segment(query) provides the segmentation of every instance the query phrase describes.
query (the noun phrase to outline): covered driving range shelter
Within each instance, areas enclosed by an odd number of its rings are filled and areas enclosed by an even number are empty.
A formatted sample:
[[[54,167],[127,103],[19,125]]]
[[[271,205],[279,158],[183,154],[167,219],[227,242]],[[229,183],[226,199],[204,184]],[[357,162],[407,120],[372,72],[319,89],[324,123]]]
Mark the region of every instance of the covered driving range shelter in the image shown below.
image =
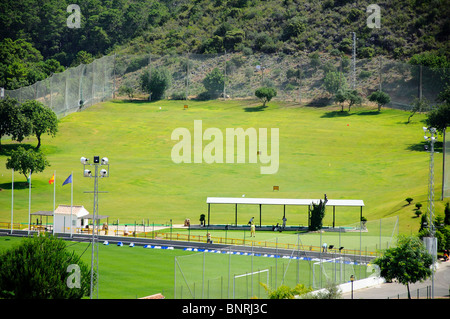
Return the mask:
[[[207,197],[208,211],[207,221],[210,226],[211,204],[226,204],[235,205],[235,226],[237,226],[238,209],[238,205],[259,205],[260,227],[262,226],[262,205],[278,205],[283,206],[283,216],[285,216],[286,206],[290,205],[303,206],[308,206],[308,212],[312,203],[316,204],[320,203],[320,199],[299,199],[277,198],[249,198],[241,197],[243,198],[227,197]],[[360,220],[362,216],[362,210],[364,206],[363,200],[354,200],[340,199],[336,200],[328,199],[326,205],[328,207],[333,207],[333,229],[335,226],[335,217],[336,207],[360,207]]]

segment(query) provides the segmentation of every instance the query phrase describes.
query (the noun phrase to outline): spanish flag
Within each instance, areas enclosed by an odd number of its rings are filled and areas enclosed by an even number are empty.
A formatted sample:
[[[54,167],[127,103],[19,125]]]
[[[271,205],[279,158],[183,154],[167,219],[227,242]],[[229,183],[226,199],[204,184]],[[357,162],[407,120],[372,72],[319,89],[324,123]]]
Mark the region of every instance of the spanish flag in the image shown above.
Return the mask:
[[[53,184],[55,180],[55,178],[54,173],[52,177],[49,181],[49,184]]]

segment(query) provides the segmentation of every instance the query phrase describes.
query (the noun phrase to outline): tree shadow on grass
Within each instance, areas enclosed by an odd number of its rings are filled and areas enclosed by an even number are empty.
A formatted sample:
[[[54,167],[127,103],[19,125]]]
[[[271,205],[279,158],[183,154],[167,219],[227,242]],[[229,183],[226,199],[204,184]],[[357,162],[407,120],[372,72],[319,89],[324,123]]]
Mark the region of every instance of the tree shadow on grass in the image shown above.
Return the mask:
[[[322,115],[321,118],[328,118],[343,117],[347,117],[353,115],[354,115],[354,113],[350,113],[347,111],[329,111],[331,112],[327,112]]]
[[[421,141],[420,143],[410,144],[406,149],[410,151],[427,152],[431,151],[430,150],[430,143],[426,141]],[[443,142],[441,141],[436,141],[434,145],[434,152],[437,152],[442,153],[443,149]],[[427,149],[424,148],[427,147]]]
[[[381,112],[377,110],[373,110],[375,111],[365,111],[357,113],[356,114],[361,116],[365,116],[370,115],[370,116],[377,115],[381,114]]]
[[[243,108],[245,112],[259,112],[263,111],[269,106],[265,105],[267,106],[259,105],[261,106],[251,107],[247,107]]]
[[[15,190],[28,189],[29,187],[28,183],[25,181],[14,181],[14,188]],[[5,189],[11,190],[12,188],[12,183],[10,182],[8,183],[1,183],[0,186],[0,190]],[[22,177],[23,179],[23,176]],[[16,180],[16,177],[15,178]]]
[[[32,149],[36,149],[35,148],[33,145],[27,144],[16,143],[14,144],[2,144],[1,148],[0,149],[0,157],[1,155],[6,156],[10,156],[12,151],[17,150],[17,148],[22,147],[26,150]]]

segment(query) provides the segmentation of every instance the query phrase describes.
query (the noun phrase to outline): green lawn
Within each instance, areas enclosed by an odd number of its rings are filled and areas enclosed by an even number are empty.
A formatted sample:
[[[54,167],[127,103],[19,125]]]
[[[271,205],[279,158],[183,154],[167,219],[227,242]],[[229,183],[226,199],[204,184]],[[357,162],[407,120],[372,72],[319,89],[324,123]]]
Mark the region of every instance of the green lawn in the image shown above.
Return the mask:
[[[361,267],[342,264],[325,263],[326,269],[321,270],[318,265],[313,266],[314,262],[291,259],[222,254],[210,252],[206,253],[164,249],[148,249],[136,246],[132,248],[127,245],[121,247],[112,244],[104,245],[99,244],[99,299],[134,299],[158,293],[162,293],[167,298],[242,298],[248,298],[255,296],[262,298],[267,298],[266,290],[258,283],[263,282],[272,288],[284,284],[293,288],[299,281],[308,287],[313,286],[325,285],[327,278],[331,276],[336,272],[336,280],[346,282],[350,274],[354,274],[358,278],[366,276],[367,267]],[[74,251],[87,265],[91,265],[91,247],[88,243],[66,242],[68,251]],[[18,244],[22,238],[12,237],[0,237],[0,253],[6,249]],[[253,272],[254,276],[240,276]],[[174,295],[175,279],[177,289]]]
[[[134,102],[108,101],[61,119],[57,136],[53,138],[46,135],[42,139],[42,150],[52,165],[43,173],[33,175],[31,212],[53,209],[53,188],[48,181],[56,169],[56,204],[70,204],[70,185],[62,186],[64,179],[74,172],[74,204],[83,205],[92,212],[92,195],[83,192],[93,190],[93,180],[82,177],[82,166],[79,161],[80,156],[91,158],[96,155],[109,157],[111,177],[100,181],[100,190],[109,192],[100,195],[99,214],[110,216],[109,222],[119,219],[121,224],[145,220],[152,222],[181,224],[186,217],[196,224],[201,213],[206,213],[208,196],[307,198],[322,198],[325,192],[330,199],[361,199],[365,201],[364,215],[369,221],[400,215],[400,232],[411,233],[418,229],[419,223],[414,214],[413,205],[405,206],[405,197],[412,197],[426,208],[429,155],[422,151],[422,130],[424,115],[416,114],[409,125],[405,123],[410,113],[384,108],[380,114],[375,109],[355,108],[349,113],[340,113],[336,107],[313,108],[272,101],[266,109],[259,108],[260,103],[245,101],[188,101],[189,109],[183,110],[184,101]],[[174,163],[171,158],[171,149],[178,142],[171,140],[172,131],[181,126],[193,133],[194,120],[203,120],[203,128],[218,128],[225,135],[226,128],[279,128],[280,164],[277,174],[265,175],[260,174],[260,164],[222,164]],[[6,148],[0,156],[0,221],[9,222],[11,217],[11,171],[5,168],[5,161],[13,145],[8,141],[1,141]],[[16,185],[14,196],[14,221],[28,222],[28,189]],[[215,205],[212,210],[211,223],[234,223],[234,207],[230,205]],[[359,221],[359,209],[338,208],[336,212],[336,225],[352,224]],[[286,207],[288,224],[307,224],[307,207]],[[264,207],[263,224],[272,225],[282,221],[283,207]],[[240,206],[238,223],[245,224],[253,215],[258,225],[258,208]],[[441,153],[435,155],[436,197],[440,196]],[[324,225],[331,225],[331,213],[327,212]],[[22,143],[36,145],[36,138],[30,138]],[[25,177],[15,174],[15,181],[25,181]],[[271,190],[274,185],[280,186],[279,192]],[[442,209],[442,202],[437,202],[437,209]]]
[[[191,252],[186,252],[182,250],[168,250],[146,249],[138,246],[131,248],[126,245],[121,247],[112,244],[110,245],[99,245],[99,297],[102,299],[116,298],[123,299],[131,299],[138,298],[158,293],[162,293],[168,298],[173,298],[174,284],[174,260],[175,256],[184,256],[192,254]],[[90,268],[91,262],[91,247],[89,243],[67,242],[67,250],[73,251],[77,254],[82,256],[81,260],[84,261]],[[19,243],[21,239],[14,237],[0,237],[0,252]]]
[[[383,219],[381,232],[379,226],[379,222],[369,223],[367,227],[368,231],[359,232],[358,230],[353,232],[325,232],[319,233],[286,231],[282,232],[262,231],[256,231],[255,237],[251,237],[250,230],[208,230],[211,235],[212,243],[223,244],[234,244],[259,247],[265,247],[285,249],[296,249],[298,244],[301,250],[312,250],[318,252],[324,242],[337,248],[344,247],[343,253],[348,254],[359,254],[360,249],[363,255],[368,255],[375,256],[379,253],[380,249],[385,249],[395,244],[396,235],[398,230],[395,226],[395,220],[387,221]],[[207,236],[207,230],[199,230],[175,229],[166,229],[158,232],[160,238],[176,240],[180,240],[196,242],[206,242]]]

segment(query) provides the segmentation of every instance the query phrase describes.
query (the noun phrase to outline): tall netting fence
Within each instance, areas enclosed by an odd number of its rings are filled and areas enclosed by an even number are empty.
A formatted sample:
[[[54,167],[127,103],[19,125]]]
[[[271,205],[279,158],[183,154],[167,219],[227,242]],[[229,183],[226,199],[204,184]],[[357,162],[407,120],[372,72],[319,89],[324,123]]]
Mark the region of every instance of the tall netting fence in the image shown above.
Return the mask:
[[[115,56],[105,56],[87,65],[83,64],[60,73],[56,73],[44,80],[35,83],[29,86],[14,90],[5,90],[5,95],[16,99],[20,102],[33,99],[41,102],[50,108],[56,113],[58,117],[63,117],[69,114],[90,106],[102,101],[109,100],[113,98],[115,83],[114,66],[115,60]]]
[[[280,100],[308,105],[325,105],[334,103],[334,94],[340,89],[355,89],[366,99],[374,91],[381,90],[389,94],[392,101],[387,106],[411,111],[414,99],[425,99],[433,104],[439,92],[449,83],[450,69],[434,69],[391,60],[385,58],[357,59],[353,61],[349,56],[335,56],[327,54],[254,54],[248,55],[241,53],[211,54],[185,54],[162,55],[151,54],[131,55],[113,55],[102,57],[89,64],[72,68],[29,86],[14,90],[5,90],[5,94],[19,100],[36,99],[53,109],[60,117],[96,103],[118,97],[123,98],[132,98],[136,97],[152,99],[152,93],[143,88],[141,79],[145,73],[151,78],[156,78],[163,69],[170,76],[162,98],[178,100],[243,99],[254,99],[256,89],[263,87],[273,87],[278,92],[274,100]]]

